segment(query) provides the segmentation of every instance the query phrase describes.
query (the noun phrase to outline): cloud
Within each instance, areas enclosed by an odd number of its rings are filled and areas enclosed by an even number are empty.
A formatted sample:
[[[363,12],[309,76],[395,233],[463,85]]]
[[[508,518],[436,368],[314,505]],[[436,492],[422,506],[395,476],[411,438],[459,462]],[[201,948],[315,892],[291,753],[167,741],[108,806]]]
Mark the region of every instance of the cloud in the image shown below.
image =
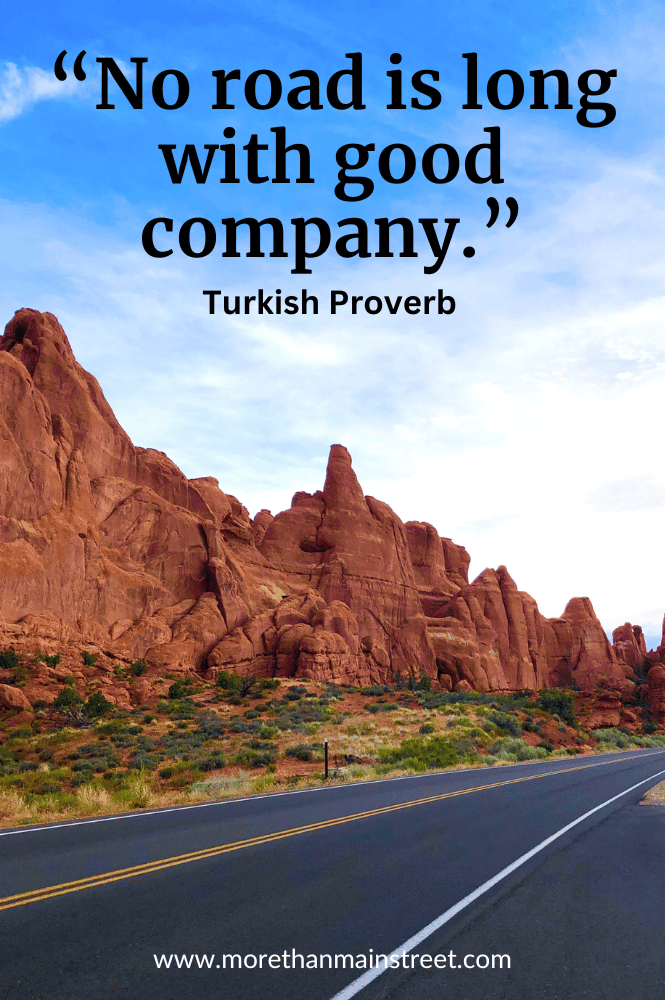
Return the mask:
[[[5,123],[19,116],[27,111],[36,103],[43,100],[61,99],[71,96],[78,86],[79,90],[81,86],[70,73],[67,80],[60,82],[55,78],[54,74],[37,67],[27,67],[19,68],[15,63],[5,62],[0,70],[0,123]]]
[[[589,503],[593,509],[601,513],[611,513],[621,511],[643,511],[661,508],[665,505],[665,484],[658,481],[653,475],[638,475],[599,484],[589,495]]]

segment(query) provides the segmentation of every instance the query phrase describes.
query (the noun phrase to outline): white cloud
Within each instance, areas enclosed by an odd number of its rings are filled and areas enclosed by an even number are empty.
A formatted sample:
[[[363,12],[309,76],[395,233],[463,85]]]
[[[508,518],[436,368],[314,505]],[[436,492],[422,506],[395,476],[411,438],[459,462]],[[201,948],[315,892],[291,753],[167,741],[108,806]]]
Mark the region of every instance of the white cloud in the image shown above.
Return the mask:
[[[43,100],[62,99],[71,96],[81,85],[70,72],[66,80],[61,82],[56,79],[52,71],[48,72],[38,67],[27,67],[19,68],[15,63],[5,62],[0,72],[0,123],[5,123],[19,116],[28,110],[36,103]]]

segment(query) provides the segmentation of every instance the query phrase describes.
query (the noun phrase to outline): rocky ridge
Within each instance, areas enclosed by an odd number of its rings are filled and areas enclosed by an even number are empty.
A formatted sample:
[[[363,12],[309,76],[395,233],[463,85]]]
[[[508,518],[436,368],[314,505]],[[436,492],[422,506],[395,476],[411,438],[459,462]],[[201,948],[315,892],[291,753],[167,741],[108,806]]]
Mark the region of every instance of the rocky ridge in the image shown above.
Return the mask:
[[[129,703],[128,686],[114,682],[114,666],[144,659],[149,671],[131,688],[135,702],[166,675],[201,673],[211,680],[221,669],[261,677],[294,677],[356,685],[379,684],[423,674],[447,690],[511,691],[559,686],[606,690],[625,704],[646,691],[658,721],[665,721],[665,671],[658,652],[647,654],[640,628],[627,624],[616,630],[610,645],[588,598],[572,598],[558,620],[542,617],[533,598],[518,589],[505,567],[486,570],[469,583],[467,551],[424,522],[403,522],[385,503],[363,494],[346,448],[333,444],[322,491],[295,494],[290,508],[274,516],[264,509],[254,517],[211,476],[189,480],[162,452],[135,446],[118,423],[96,380],[77,363],[65,333],[53,315],[21,308],[6,327],[0,349],[0,644],[24,651],[70,654],[81,664],[81,648],[96,653],[107,698],[120,706]],[[46,674],[18,692],[29,701],[53,699]],[[0,684],[0,705],[13,697]]]

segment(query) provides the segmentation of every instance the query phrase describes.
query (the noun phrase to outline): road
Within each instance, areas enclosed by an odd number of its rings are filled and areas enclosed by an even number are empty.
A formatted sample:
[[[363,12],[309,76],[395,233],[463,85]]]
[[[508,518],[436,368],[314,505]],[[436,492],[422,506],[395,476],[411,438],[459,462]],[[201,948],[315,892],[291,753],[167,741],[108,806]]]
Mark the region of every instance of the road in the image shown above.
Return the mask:
[[[647,788],[665,778],[665,751],[639,751],[446,773],[269,796],[175,810],[0,833],[0,1000],[170,1000],[228,998],[235,1000],[368,1000],[372,998],[480,1000],[558,1000],[562,998],[660,998],[665,994],[664,930],[665,808],[638,805]],[[369,980],[361,965],[378,953],[389,954],[415,938],[396,968]],[[153,955],[207,955],[212,968],[157,967]],[[310,956],[347,955],[337,968],[299,968]],[[486,955],[510,955],[510,968],[463,967]],[[224,968],[222,955],[241,955],[244,968]],[[422,968],[435,955],[446,956],[444,968]]]

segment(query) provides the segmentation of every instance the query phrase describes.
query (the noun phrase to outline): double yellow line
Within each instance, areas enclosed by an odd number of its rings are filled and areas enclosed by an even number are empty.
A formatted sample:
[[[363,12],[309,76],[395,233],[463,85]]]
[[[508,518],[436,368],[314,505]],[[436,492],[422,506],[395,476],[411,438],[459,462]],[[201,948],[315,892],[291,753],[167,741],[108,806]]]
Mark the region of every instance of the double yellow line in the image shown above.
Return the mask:
[[[5,897],[0,899],[0,910],[5,910],[118,881],[256,846],[400,810],[486,790],[618,762],[613,760],[567,768],[541,774],[531,775],[422,798],[327,820],[260,836],[154,861]],[[637,759],[635,755],[625,759]]]

